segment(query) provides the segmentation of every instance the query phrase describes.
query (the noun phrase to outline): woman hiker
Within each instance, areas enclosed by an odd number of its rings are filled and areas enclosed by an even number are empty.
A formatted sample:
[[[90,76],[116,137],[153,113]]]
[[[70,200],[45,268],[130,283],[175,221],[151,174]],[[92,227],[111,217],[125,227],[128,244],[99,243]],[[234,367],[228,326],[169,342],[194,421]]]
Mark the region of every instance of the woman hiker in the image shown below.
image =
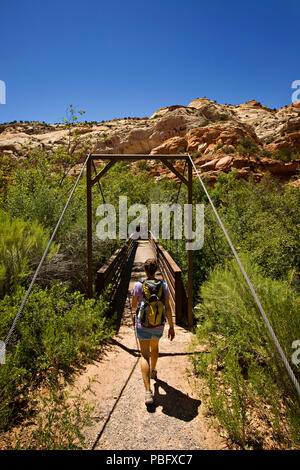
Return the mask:
[[[136,331],[140,346],[141,356],[141,370],[146,392],[145,393],[145,401],[146,405],[152,404],[154,401],[150,386],[150,377],[155,380],[157,376],[156,364],[158,359],[159,349],[159,341],[163,334],[164,328],[164,324],[167,319],[169,325],[168,338],[172,341],[175,335],[171,310],[169,303],[169,290],[167,284],[163,281],[154,278],[157,270],[157,263],[155,259],[150,258],[145,261],[144,265],[144,269],[147,279],[142,282],[136,282],[132,291],[132,309],[137,312],[136,319]]]

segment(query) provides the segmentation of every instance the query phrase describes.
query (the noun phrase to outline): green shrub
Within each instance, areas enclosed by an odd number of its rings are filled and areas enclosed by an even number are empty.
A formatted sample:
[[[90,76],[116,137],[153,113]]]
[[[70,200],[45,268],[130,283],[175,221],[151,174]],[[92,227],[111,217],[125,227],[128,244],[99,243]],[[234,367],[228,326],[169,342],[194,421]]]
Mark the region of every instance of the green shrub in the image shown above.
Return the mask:
[[[215,153],[224,146],[222,145],[224,144],[217,144],[214,149],[213,152],[214,153]]]
[[[197,310],[198,323],[196,331],[198,341],[209,346],[210,352],[193,359],[196,372],[207,379],[210,391],[210,405],[233,441],[244,447],[249,444],[259,447],[263,446],[264,436],[257,431],[252,433],[258,413],[264,414],[266,408],[270,411],[266,414],[271,421],[271,431],[277,444],[299,445],[299,435],[292,424],[300,420],[297,394],[288,376],[250,291],[235,259],[226,263],[223,268],[216,267],[208,280],[200,289],[202,301]],[[300,327],[298,319],[299,301],[288,282],[262,277],[261,270],[249,257],[241,256],[242,261],[286,356],[290,359],[292,352],[292,342],[300,336]],[[295,375],[300,377],[300,366],[293,365]],[[289,426],[288,434],[286,431],[287,419]],[[285,413],[281,414],[284,406]]]
[[[287,162],[295,160],[300,158],[300,154],[292,151],[290,148],[283,148],[277,151],[273,154],[274,158],[279,159],[285,162]]]
[[[265,275],[275,278],[288,277],[292,269],[299,271],[299,240],[298,233],[300,220],[298,208],[300,201],[300,194],[297,188],[281,186],[269,176],[265,176],[258,185],[252,182],[238,181],[230,175],[222,175],[219,179],[213,193],[214,198],[217,204],[221,204],[219,211],[225,225],[236,247],[240,247],[242,251],[252,253],[254,259],[263,269]]]
[[[218,120],[223,121],[224,121],[228,120],[229,116],[225,113],[221,113],[218,117]]]
[[[53,255],[48,262],[43,265],[38,277],[37,283],[41,286],[46,287],[51,283],[62,282],[70,291],[79,291],[84,294],[87,294],[87,247],[86,249],[87,237],[86,228],[79,225],[74,227],[64,235],[64,239],[60,245],[59,252]],[[92,240],[93,250],[93,275],[96,280],[96,274],[100,267],[107,262],[110,257],[125,241],[119,239],[113,240],[108,239],[104,240],[99,240],[95,234],[95,229],[94,227]]]
[[[40,224],[35,221],[31,222],[25,221],[20,218],[12,218],[4,211],[0,209],[0,297],[6,293],[10,292],[21,282],[27,277],[30,271],[30,267],[37,265],[49,241],[47,232]],[[48,256],[48,260],[57,250],[58,246],[52,245]]]
[[[136,167],[140,170],[148,171],[146,170],[150,169],[148,167],[147,161],[143,160],[138,160],[136,164]]]
[[[105,317],[109,304],[103,298],[86,300],[79,292],[69,293],[61,284],[55,284],[48,288],[44,289],[36,287],[32,292],[23,311],[8,347],[6,364],[0,367],[0,429],[12,423],[20,404],[26,395],[26,391],[29,385],[33,386],[36,380],[42,377],[42,373],[46,371],[55,378],[60,373],[68,373],[71,366],[98,354],[103,344],[113,333],[113,319],[108,321]],[[22,301],[25,294],[25,289],[20,287],[13,296],[6,296],[0,302],[0,339],[5,338]]]
[[[234,153],[233,152],[233,148],[232,150],[231,146],[226,146],[223,148],[223,152],[226,154]]]
[[[8,156],[4,154],[0,154],[0,206],[2,207],[5,201],[6,193],[8,188],[10,184],[13,179],[13,175],[18,165],[17,163]]]
[[[249,137],[245,137],[247,138],[240,139],[238,142],[237,148],[237,152],[242,155],[250,155],[248,156],[254,155],[259,152],[259,147],[257,143],[251,138]]]
[[[16,172],[14,181],[7,190],[5,209],[12,217],[21,217],[30,221],[37,221],[44,227],[51,231],[53,231],[69,196],[71,189],[75,182],[70,178],[66,178],[63,186],[59,186],[59,180],[56,175],[51,174],[46,176],[40,169],[30,168],[28,169],[20,169]],[[79,185],[66,212],[58,231],[56,240],[63,240],[65,234],[79,218],[84,218],[86,209],[84,188],[82,189]]]

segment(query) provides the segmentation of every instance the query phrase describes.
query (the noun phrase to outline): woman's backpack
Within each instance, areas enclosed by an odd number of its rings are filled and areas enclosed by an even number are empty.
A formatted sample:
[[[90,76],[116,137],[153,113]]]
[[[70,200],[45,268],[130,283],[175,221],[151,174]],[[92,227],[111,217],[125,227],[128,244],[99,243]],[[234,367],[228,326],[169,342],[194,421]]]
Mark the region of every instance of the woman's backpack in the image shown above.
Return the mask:
[[[147,328],[152,328],[161,325],[165,322],[165,307],[164,298],[163,281],[154,279],[147,279],[142,282],[143,299],[138,313],[138,317],[142,325]]]

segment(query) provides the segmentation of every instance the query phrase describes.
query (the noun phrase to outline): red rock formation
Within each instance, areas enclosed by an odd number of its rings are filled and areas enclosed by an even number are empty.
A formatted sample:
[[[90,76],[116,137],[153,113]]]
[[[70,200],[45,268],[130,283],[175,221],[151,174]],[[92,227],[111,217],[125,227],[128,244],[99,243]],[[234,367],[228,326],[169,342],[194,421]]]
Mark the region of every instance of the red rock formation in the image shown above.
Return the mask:
[[[153,155],[162,153],[166,154],[179,153],[180,150],[186,150],[189,152],[200,152],[206,154],[216,149],[216,146],[232,146],[236,147],[241,139],[250,138],[259,143],[258,138],[252,130],[242,125],[232,125],[234,124],[229,122],[221,125],[213,125],[195,128],[187,132],[186,135],[180,138],[176,137],[168,139],[159,146],[152,149],[151,153]]]
[[[98,123],[75,124],[71,132],[76,135],[76,146],[87,142],[96,152],[109,154],[140,153],[147,155],[170,154],[189,152],[197,156],[195,163],[203,175],[208,175],[212,185],[219,172],[236,170],[239,176],[245,178],[251,175],[258,181],[266,171],[277,177],[287,179],[296,173],[299,166],[299,159],[289,162],[285,162],[273,157],[287,157],[300,153],[300,104],[292,104],[279,110],[271,109],[254,100],[238,105],[223,105],[204,98],[198,98],[186,106],[178,105],[160,108],[149,118],[126,118]],[[32,121],[31,123],[8,123],[0,125],[0,151],[16,159],[26,158],[29,151],[34,148],[41,148],[45,151],[52,151],[68,143],[69,131],[63,124],[51,125]],[[167,174],[171,178],[176,177],[166,168],[161,171],[153,168],[157,178]],[[256,145],[245,148],[238,147],[239,142],[245,139],[252,140]],[[262,158],[263,150],[268,150],[273,156]]]

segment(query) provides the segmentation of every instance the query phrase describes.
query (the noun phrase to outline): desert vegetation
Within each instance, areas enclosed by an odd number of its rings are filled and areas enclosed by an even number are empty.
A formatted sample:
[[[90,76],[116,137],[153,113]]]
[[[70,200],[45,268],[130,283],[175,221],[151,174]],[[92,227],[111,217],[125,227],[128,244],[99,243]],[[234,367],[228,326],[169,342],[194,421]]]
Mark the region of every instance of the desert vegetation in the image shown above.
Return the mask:
[[[89,422],[90,406],[78,407],[78,414],[71,409],[61,383],[81,364],[98,356],[106,342],[114,333],[114,319],[107,315],[109,305],[105,297],[86,299],[86,206],[85,183],[84,178],[79,184],[8,347],[6,364],[0,367],[0,431],[6,446],[5,436],[21,423],[28,423],[26,438],[23,430],[14,440],[14,447],[26,448],[79,448],[84,445],[80,429]],[[194,253],[194,303],[195,309],[194,350],[200,345],[206,351],[194,355],[192,365],[199,384],[199,394],[206,403],[207,413],[225,433],[231,445],[241,448],[294,448],[299,446],[299,405],[298,398],[272,344],[267,330],[199,183],[195,177],[193,185],[193,202],[205,204],[205,241],[202,249]],[[239,178],[238,170],[219,172],[210,193],[264,307],[274,330],[287,356],[291,358],[293,341],[300,338],[299,311],[299,190],[297,186],[275,178],[266,172],[259,180]],[[31,278],[68,197],[89,144],[78,145],[78,134],[74,133],[74,111],[71,107],[69,119],[63,124],[67,131],[67,145],[46,151],[35,147],[22,159],[12,159],[6,154],[0,155],[0,339],[5,338],[21,303]],[[101,188],[96,184],[93,189],[93,207],[104,201],[118,206],[118,197],[127,195],[129,205],[140,202],[148,207],[153,203],[185,203],[187,199],[186,189],[183,185],[179,193],[177,181],[166,177],[167,169],[161,172],[150,160],[133,165],[119,161],[101,180]],[[95,236],[93,242],[94,273],[121,244],[121,240],[98,240]],[[188,279],[185,240],[161,241],[182,269],[185,283]],[[251,137],[237,141],[237,152],[243,156],[263,157],[263,150]],[[281,152],[276,157],[286,161],[296,158],[297,154]],[[231,146],[219,144],[216,149],[228,154],[232,151]],[[35,395],[42,388],[46,388],[37,405]],[[299,365],[291,364],[295,374],[299,379]],[[228,122],[226,115],[221,114],[220,121]],[[202,158],[201,152],[196,152],[194,158]],[[156,179],[152,176],[153,170],[160,176]],[[57,423],[54,431],[53,420]]]
[[[194,200],[205,203],[205,240],[203,249],[194,253],[194,303],[196,307],[195,343],[206,347],[204,352],[193,357],[194,372],[198,379],[202,398],[206,401],[208,415],[215,418],[232,444],[242,448],[286,448],[299,446],[299,399],[273,344],[264,322],[248,287],[210,208],[205,200],[202,188],[194,181]],[[299,366],[290,362],[293,352],[292,343],[300,336],[299,311],[299,214],[297,208],[299,204],[299,190],[289,185],[281,185],[267,174],[259,183],[238,180],[234,172],[218,176],[218,181],[211,193],[213,200],[235,246],[281,345],[293,368],[295,374],[299,379]],[[186,257],[184,251],[184,240],[166,243],[167,248],[187,274]]]

